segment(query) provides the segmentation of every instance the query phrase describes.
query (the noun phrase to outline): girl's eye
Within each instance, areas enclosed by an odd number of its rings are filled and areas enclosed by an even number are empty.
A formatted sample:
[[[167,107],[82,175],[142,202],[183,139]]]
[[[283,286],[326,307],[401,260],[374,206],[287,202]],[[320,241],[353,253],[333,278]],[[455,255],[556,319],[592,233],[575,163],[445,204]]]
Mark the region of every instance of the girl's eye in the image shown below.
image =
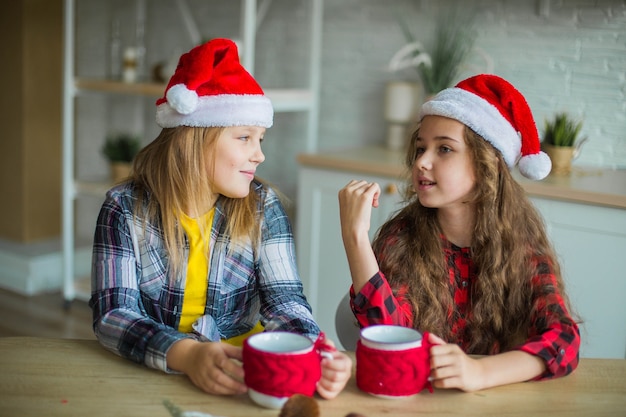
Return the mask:
[[[440,151],[440,152],[444,153],[448,153],[452,151],[452,149],[450,147],[446,146],[441,146]]]
[[[416,155],[420,155],[424,153],[425,151],[426,150],[422,147],[417,147],[415,151]]]
[[[240,136],[239,139],[243,141],[247,141],[249,140],[249,136]]]

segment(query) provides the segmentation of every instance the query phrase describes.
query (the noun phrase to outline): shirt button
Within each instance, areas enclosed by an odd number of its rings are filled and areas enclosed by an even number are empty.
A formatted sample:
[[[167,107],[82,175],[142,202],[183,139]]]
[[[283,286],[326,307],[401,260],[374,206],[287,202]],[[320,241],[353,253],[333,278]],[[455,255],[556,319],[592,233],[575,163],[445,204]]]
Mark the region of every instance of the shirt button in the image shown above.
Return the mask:
[[[565,355],[565,353],[566,353],[564,349],[562,349],[559,351],[560,355]]]
[[[465,281],[462,281],[461,285],[464,289],[465,288],[468,286],[468,281],[464,280]]]

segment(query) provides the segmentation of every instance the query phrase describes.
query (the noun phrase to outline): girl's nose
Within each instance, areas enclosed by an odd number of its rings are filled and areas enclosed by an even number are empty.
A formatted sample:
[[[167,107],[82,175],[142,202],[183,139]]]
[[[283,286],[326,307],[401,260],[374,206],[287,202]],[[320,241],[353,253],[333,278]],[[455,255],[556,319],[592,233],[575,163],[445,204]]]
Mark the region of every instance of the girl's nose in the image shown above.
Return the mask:
[[[252,160],[257,163],[259,164],[263,162],[265,160],[265,156],[262,150],[260,144],[255,151],[252,156]]]
[[[429,170],[432,166],[432,159],[430,153],[427,151],[418,157],[416,161],[416,165],[419,169],[424,170]]]

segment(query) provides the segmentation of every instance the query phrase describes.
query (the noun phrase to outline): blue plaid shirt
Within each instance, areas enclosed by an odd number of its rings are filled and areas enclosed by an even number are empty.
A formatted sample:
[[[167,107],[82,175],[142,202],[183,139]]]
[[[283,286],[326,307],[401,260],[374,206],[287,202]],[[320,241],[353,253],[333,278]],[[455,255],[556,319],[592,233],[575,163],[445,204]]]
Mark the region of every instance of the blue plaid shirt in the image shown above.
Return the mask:
[[[210,238],[211,252],[205,312],[193,325],[194,331],[188,334],[180,333],[177,329],[181,315],[186,276],[171,277],[161,229],[159,225],[147,224],[144,230],[141,219],[133,219],[134,193],[131,183],[117,186],[108,192],[99,214],[94,237],[90,305],[93,311],[93,324],[96,337],[105,348],[121,356],[157,369],[169,372],[166,362],[166,353],[173,343],[184,338],[215,341],[241,335],[252,329],[260,321],[265,326],[271,319],[273,328],[300,333],[312,338],[318,335],[319,329],[312,316],[296,267],[292,229],[283,207],[274,191],[256,182],[252,188],[260,197],[259,210],[263,211],[260,247],[256,250],[250,245],[230,251],[231,242],[226,230],[226,221],[221,202],[217,203]],[[185,242],[185,261],[190,246]]]

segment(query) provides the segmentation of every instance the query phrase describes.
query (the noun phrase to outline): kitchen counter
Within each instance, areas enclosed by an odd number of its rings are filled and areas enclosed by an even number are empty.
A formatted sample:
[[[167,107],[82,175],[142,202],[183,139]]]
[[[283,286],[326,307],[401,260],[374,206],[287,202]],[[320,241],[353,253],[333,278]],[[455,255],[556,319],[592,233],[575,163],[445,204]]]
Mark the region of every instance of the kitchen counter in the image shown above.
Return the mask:
[[[626,170],[616,170],[597,168],[574,167],[572,173],[568,176],[555,176],[551,175],[541,181],[533,181],[522,177],[516,169],[513,174],[530,196],[626,209]],[[392,151],[382,147],[370,146],[329,152],[323,152],[298,155],[298,162],[304,166],[342,171],[347,171],[398,178],[408,175],[403,163],[405,153],[401,151]]]

